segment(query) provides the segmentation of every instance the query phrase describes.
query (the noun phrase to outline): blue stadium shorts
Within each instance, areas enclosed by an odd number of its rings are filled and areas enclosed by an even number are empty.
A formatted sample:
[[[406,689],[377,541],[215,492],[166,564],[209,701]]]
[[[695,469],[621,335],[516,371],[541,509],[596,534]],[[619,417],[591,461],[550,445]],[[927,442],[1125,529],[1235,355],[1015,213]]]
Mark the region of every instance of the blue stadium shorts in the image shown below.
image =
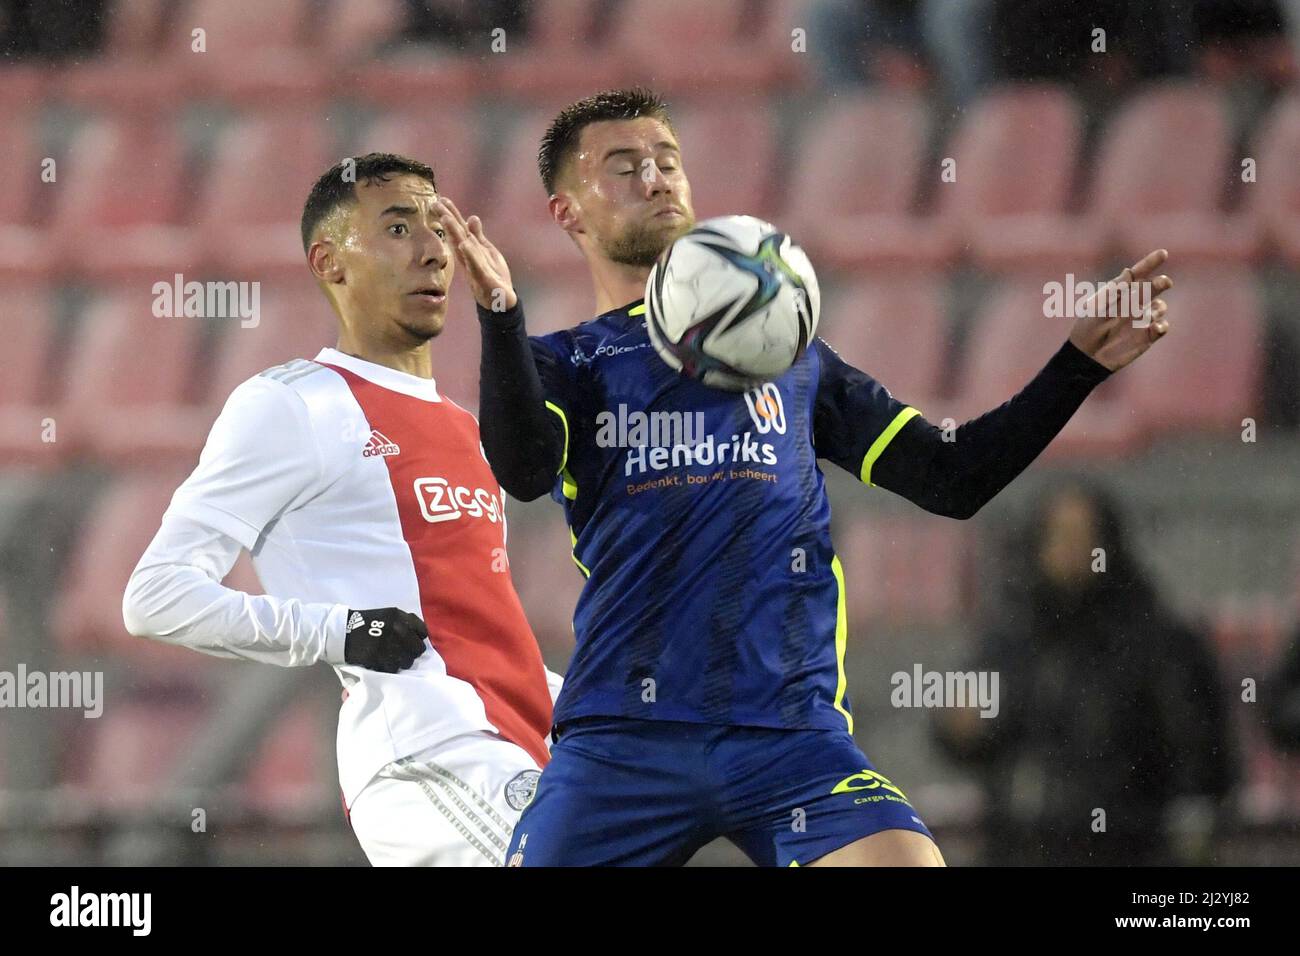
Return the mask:
[[[773,729],[590,716],[564,724],[533,798],[516,826],[506,859],[508,866],[682,865],[701,847],[720,836],[728,838],[759,866],[804,865],[866,836],[888,829],[908,829],[932,836],[901,790],[873,767],[847,731]]]

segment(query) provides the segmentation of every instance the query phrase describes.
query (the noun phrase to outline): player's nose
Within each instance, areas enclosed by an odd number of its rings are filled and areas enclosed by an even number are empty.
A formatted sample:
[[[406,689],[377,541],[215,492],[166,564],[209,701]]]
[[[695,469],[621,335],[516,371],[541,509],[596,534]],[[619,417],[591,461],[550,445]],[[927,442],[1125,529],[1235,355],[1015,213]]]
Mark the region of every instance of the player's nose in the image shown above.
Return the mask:
[[[646,198],[651,199],[663,194],[669,194],[673,192],[672,184],[657,164],[646,164],[639,174],[643,185]]]
[[[439,235],[437,229],[424,229],[419,250],[421,266],[436,265],[443,269],[446,265],[451,251],[447,239]]]

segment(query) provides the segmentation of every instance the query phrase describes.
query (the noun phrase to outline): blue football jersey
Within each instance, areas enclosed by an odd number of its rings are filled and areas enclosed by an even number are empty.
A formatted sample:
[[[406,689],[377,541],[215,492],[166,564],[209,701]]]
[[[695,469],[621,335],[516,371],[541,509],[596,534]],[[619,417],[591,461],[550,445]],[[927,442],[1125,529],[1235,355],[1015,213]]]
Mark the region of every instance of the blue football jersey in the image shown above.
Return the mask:
[[[646,330],[643,303],[637,302],[565,331],[529,339],[549,409],[562,420],[566,437],[563,462],[552,493],[567,513],[574,562],[586,580],[574,614],[576,646],[555,711],[555,722],[596,715],[797,729],[853,729],[843,667],[847,632],[843,575],[830,538],[830,507],[818,458],[841,465],[869,484],[872,465],[901,427],[918,411],[897,400],[876,380],[845,363],[819,338],[781,378],[740,394],[713,389],[681,376],[657,357]]]

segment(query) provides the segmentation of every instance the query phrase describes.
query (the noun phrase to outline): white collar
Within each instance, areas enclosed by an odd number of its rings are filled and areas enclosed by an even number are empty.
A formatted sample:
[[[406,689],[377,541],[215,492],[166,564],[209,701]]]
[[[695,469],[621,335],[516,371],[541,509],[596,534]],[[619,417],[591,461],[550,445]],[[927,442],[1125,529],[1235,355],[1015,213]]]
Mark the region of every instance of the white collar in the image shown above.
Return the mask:
[[[393,391],[430,402],[441,402],[434,378],[427,379],[358,358],[333,348],[326,347],[315,357],[316,361],[341,367],[372,383]]]

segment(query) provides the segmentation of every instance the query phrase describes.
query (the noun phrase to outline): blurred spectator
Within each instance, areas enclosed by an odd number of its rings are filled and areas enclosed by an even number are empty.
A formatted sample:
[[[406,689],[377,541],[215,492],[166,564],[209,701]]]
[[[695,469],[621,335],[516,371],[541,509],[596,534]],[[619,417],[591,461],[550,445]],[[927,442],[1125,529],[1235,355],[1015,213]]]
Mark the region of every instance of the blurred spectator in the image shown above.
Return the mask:
[[[1296,56],[1292,46],[1297,23],[1291,22],[1291,38],[1287,35],[1288,21],[1278,0],[1198,0],[1195,17],[1196,31],[1200,41],[1200,69],[1210,79],[1222,82],[1246,76],[1254,80],[1264,78],[1276,85],[1283,85],[1296,80]],[[1294,0],[1286,0],[1293,6],[1287,13],[1293,15],[1300,10],[1294,6]]]
[[[1277,670],[1265,687],[1264,698],[1270,734],[1275,744],[1281,749],[1291,753],[1300,753],[1300,629],[1296,630]]]
[[[107,0],[0,0],[0,61],[29,57],[52,59],[92,53],[100,48]]]
[[[996,41],[993,53],[994,68],[1000,79],[1047,79],[1078,84],[1100,83],[1118,85],[1161,77],[1203,74],[1218,82],[1243,74],[1269,77],[1275,82],[1285,82],[1294,75],[1294,61],[1286,42],[1284,18],[1278,0],[1098,0],[1086,5],[1061,4],[1053,0],[996,0],[991,26]],[[1105,54],[1095,51],[1093,30],[1104,29]]]
[[[1281,0],[1286,27],[1292,50],[1293,61],[1300,61],[1300,0]]]
[[[1021,552],[1026,567],[1007,578],[1011,591],[983,636],[975,668],[999,672],[1000,714],[986,720],[974,708],[937,711],[936,736],[948,755],[979,768],[987,794],[987,862],[999,864],[1110,865],[1207,862],[1217,801],[1229,792],[1234,781],[1224,697],[1206,641],[1165,609],[1127,544],[1122,520],[1110,496],[1082,480],[1060,483],[1038,504]],[[1105,572],[1093,572],[1095,547],[1104,549]],[[1097,809],[1105,810],[1105,832],[1093,832]]]
[[[1058,0],[819,0],[810,8],[812,47],[824,83],[832,87],[876,83],[898,86],[923,86],[936,76],[945,95],[956,106],[966,105],[990,81],[1046,80],[1100,88],[1123,87],[1140,80],[1200,73],[1220,82],[1245,74],[1262,76],[1276,83],[1288,83],[1297,75],[1280,2],[1287,3],[1293,42],[1300,49],[1300,0],[1094,0],[1089,4],[1063,4]]]
[[[981,89],[993,79],[993,68],[990,53],[992,37],[990,32],[992,0],[922,0],[920,12],[922,32],[948,98],[955,105],[964,106],[978,95]]]
[[[817,59],[818,68],[827,85],[837,87],[881,80],[890,62],[901,64],[900,69],[921,70],[922,42],[916,15],[916,0],[819,0],[810,7],[810,48]]]
[[[502,27],[510,38],[521,36],[526,28],[529,0],[404,0],[405,24],[395,43],[424,43],[437,45],[464,52],[472,43],[480,43],[485,51],[494,29]]]
[[[990,78],[988,47],[988,19],[993,0],[818,0],[810,10],[811,45],[823,80],[831,88],[865,83],[910,86],[929,84],[931,73],[937,74],[948,98],[959,105],[968,102]]]

